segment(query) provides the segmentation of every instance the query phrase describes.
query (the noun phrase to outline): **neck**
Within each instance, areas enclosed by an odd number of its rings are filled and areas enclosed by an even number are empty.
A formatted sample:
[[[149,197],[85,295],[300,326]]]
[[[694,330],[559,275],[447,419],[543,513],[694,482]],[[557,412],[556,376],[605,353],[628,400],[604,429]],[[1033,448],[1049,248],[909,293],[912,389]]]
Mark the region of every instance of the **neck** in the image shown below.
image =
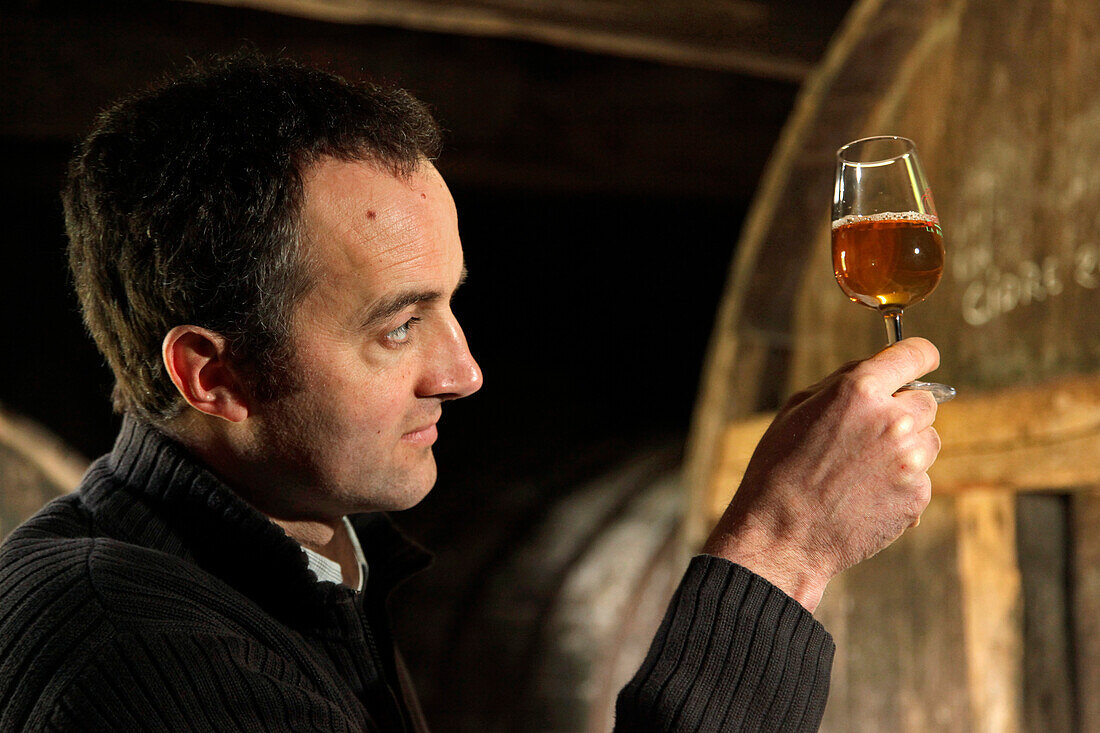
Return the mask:
[[[330,522],[270,519],[277,524],[293,539],[303,546],[339,564],[341,569],[344,584],[353,588],[358,587],[360,569],[348,529],[342,519]]]
[[[302,546],[340,564],[346,584],[357,587],[359,568],[348,531],[341,517],[330,518],[302,517],[289,506],[281,506],[272,491],[270,477],[262,478],[267,463],[254,448],[256,442],[243,426],[224,423],[192,411],[166,426],[166,432],[213,472],[239,496],[283,529],[289,537]]]

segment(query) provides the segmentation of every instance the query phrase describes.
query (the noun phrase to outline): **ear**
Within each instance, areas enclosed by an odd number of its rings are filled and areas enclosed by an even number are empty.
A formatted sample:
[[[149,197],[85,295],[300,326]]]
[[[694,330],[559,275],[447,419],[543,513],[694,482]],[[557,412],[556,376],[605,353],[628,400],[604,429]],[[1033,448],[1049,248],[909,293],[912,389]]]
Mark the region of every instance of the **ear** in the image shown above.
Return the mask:
[[[162,357],[169,376],[180,393],[190,406],[203,413],[233,422],[243,421],[249,415],[248,396],[243,384],[229,362],[227,340],[217,332],[191,325],[173,327],[166,335],[162,345]]]

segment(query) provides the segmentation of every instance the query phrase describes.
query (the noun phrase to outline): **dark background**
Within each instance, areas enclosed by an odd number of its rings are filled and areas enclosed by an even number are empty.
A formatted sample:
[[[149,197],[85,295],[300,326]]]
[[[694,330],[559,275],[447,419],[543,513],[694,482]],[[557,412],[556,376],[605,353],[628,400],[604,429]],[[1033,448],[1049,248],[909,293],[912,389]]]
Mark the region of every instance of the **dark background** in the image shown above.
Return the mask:
[[[685,433],[711,319],[723,282],[730,244],[744,210],[744,203],[650,196],[515,191],[452,184],[470,275],[454,304],[485,377],[485,387],[472,399],[447,405],[437,450],[443,481],[482,474],[496,482],[537,474],[555,461],[585,459],[598,441],[610,450],[630,449],[640,440],[675,438]],[[2,181],[8,276],[1,295],[5,326],[0,332],[0,400],[7,409],[39,420],[87,458],[109,451],[118,419],[109,410],[111,375],[82,326],[68,277],[63,217],[57,193],[72,146],[71,142],[7,140],[0,141],[0,154],[8,171]]]

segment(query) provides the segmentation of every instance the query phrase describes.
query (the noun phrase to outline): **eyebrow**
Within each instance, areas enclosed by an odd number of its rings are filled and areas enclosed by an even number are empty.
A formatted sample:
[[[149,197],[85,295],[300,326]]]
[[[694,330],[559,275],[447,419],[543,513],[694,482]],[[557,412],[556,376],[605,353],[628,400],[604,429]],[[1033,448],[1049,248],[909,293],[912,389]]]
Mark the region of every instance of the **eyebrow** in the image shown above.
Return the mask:
[[[409,291],[397,294],[374,305],[363,320],[363,325],[369,328],[383,322],[387,321],[407,307],[419,303],[428,303],[440,300],[443,296],[442,292],[435,290],[428,290],[424,291]],[[464,264],[455,288],[455,293],[467,278],[467,270]]]

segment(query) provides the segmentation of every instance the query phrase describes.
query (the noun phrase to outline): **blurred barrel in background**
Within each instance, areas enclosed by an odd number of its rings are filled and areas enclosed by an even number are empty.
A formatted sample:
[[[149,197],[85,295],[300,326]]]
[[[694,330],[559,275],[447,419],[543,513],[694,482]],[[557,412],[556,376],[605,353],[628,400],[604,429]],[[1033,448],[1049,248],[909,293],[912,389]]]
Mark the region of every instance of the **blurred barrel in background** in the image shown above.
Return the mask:
[[[866,0],[854,6],[821,66],[803,91],[775,152],[744,229],[716,324],[689,447],[687,475],[694,492],[688,533],[698,543],[727,502],[769,417],[787,396],[851,359],[865,357],[885,345],[882,318],[847,301],[831,277],[829,219],[836,149],[852,138],[892,133],[915,139],[935,194],[949,256],[941,285],[928,300],[906,312],[906,334],[929,337],[941,348],[942,364],[934,378],[959,388],[959,399],[940,407],[937,425],[944,447],[932,474],[934,498],[921,524],[891,548],[833,581],[818,614],[839,642],[825,731],[1003,731],[1100,730],[1100,492],[1100,63],[1100,6],[1092,0],[997,2],[990,0]]]
[[[610,731],[616,695],[640,664],[687,562],[681,532],[686,501],[678,470],[680,453],[678,445],[643,447],[617,469],[575,482],[570,470],[499,493],[476,512],[477,522],[426,531],[440,552],[435,566],[403,588],[395,622],[433,729],[452,732],[543,731]],[[447,517],[471,517],[470,510],[437,511],[431,513],[439,523]],[[563,466],[576,465],[577,457],[563,459]]]
[[[76,488],[88,462],[68,448],[46,429],[31,420],[14,414],[0,407],[0,538],[6,537],[16,526],[34,513],[50,500]]]

